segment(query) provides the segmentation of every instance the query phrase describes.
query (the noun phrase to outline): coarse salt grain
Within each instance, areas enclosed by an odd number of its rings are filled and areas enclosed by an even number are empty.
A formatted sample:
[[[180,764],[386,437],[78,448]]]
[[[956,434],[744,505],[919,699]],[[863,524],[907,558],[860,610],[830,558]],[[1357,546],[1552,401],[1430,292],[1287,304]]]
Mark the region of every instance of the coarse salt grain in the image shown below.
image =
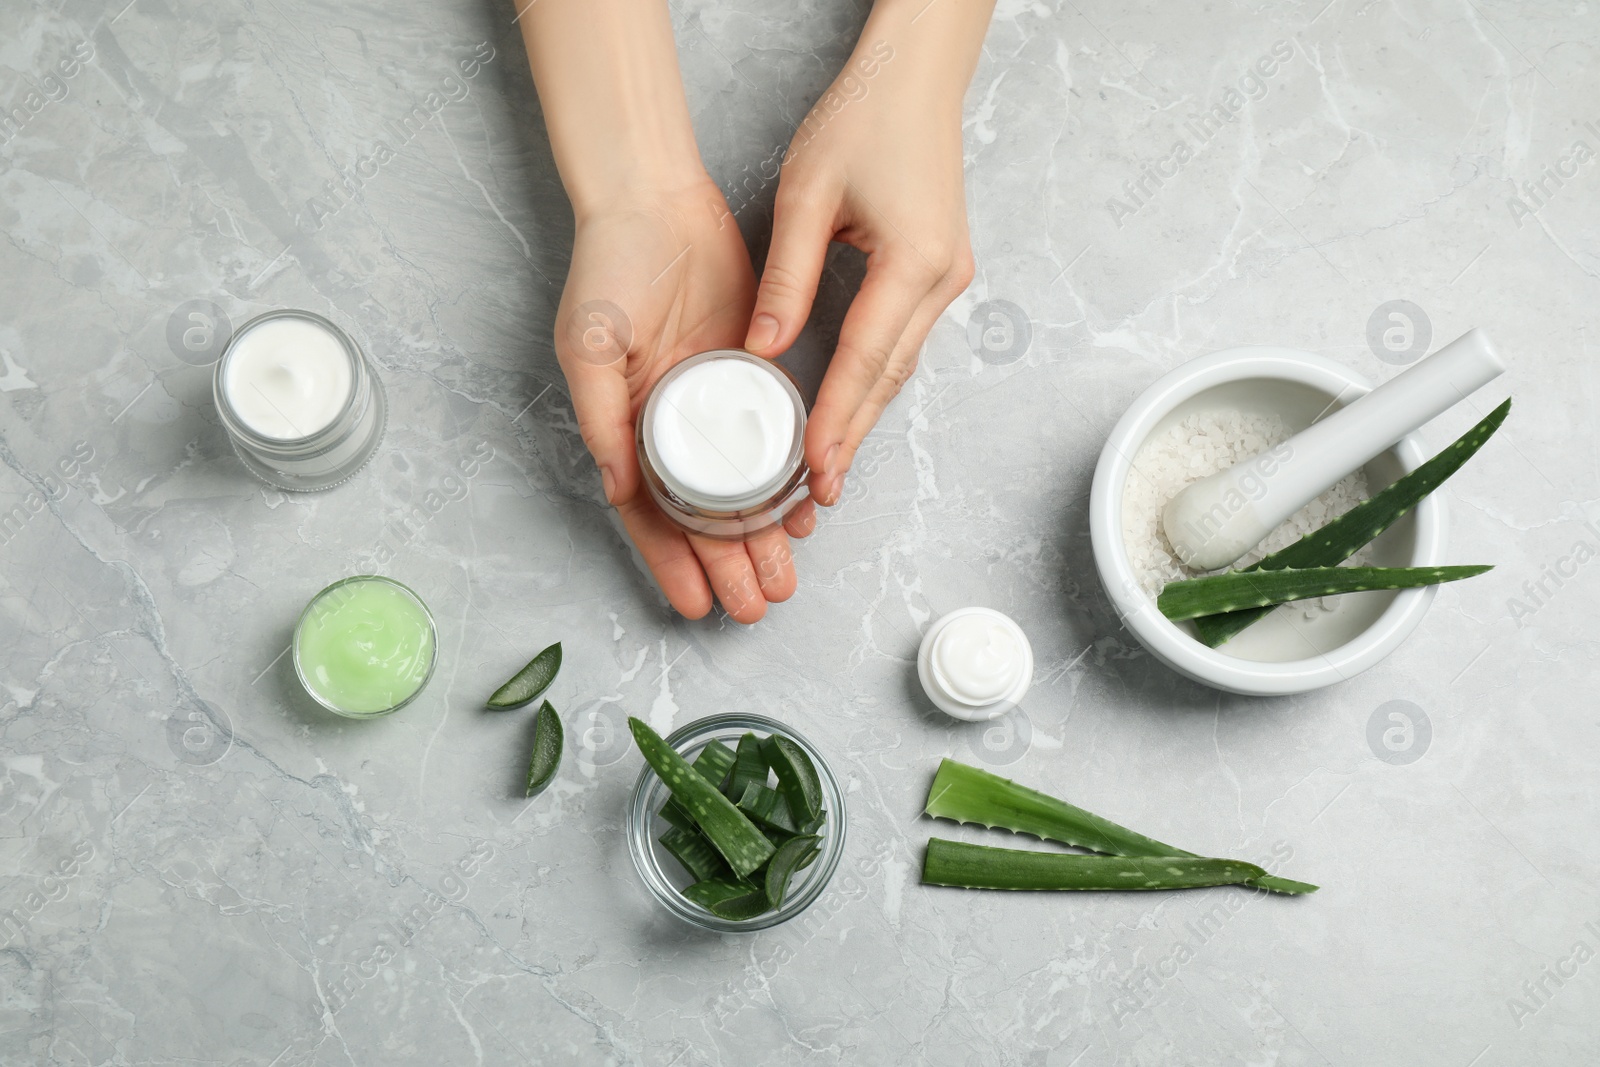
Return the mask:
[[[1147,439],[1133,461],[1124,490],[1123,511],[1124,538],[1133,571],[1144,591],[1154,600],[1166,583],[1211,573],[1187,568],[1175,555],[1162,527],[1161,518],[1167,503],[1188,485],[1257,455],[1288,439],[1292,435],[1280,417],[1225,409],[1192,413],[1165,431]],[[1364,501],[1369,495],[1364,473],[1360,469],[1345,477],[1283,523],[1232,567],[1240,570],[1289,545]],[[1339,596],[1303,600],[1279,609],[1296,609],[1307,618],[1338,609]],[[1351,565],[1363,565],[1371,559],[1367,546],[1350,558]]]

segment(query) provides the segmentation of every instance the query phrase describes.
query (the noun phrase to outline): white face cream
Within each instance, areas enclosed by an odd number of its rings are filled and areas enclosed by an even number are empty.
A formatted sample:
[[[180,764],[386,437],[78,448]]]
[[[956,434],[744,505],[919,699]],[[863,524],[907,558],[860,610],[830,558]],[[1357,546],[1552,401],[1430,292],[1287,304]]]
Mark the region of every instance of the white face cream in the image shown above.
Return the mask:
[[[738,541],[782,522],[808,498],[803,450],[806,408],[794,383],[779,366],[743,351],[728,349],[699,353],[673,366],[652,388],[637,420],[637,444],[643,478],[649,494],[665,516],[682,529],[716,539]]]
[[[279,489],[312,492],[339,484],[363,466],[377,449],[386,423],[386,399],[382,385],[358,344],[334,323],[311,312],[287,309],[269,312],[247,322],[230,339],[213,371],[213,394],[222,423],[240,460],[251,473]]]
[[[354,385],[351,358],[340,338],[312,320],[292,315],[264,319],[245,329],[231,341],[220,385],[235,415],[247,428],[264,437],[285,441],[308,437],[331,425],[348,404]]]
[[[1018,625],[1007,616],[987,608],[966,608],[944,615],[928,629],[918,653],[918,673],[927,694],[936,706],[952,716],[972,720],[990,720],[1017,707],[1031,684],[1034,663],[1030,644]]]
[[[785,474],[796,437],[796,410],[781,380],[768,369],[746,359],[724,358],[704,361],[666,383],[654,408],[651,430],[664,474],[692,495],[714,501],[735,501],[760,493]]]

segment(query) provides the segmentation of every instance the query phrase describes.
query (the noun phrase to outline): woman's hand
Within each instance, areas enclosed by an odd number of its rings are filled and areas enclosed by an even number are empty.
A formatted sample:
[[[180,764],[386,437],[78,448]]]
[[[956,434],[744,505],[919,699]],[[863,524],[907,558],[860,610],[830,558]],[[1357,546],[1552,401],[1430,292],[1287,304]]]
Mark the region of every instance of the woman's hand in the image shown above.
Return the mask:
[[[713,593],[734,620],[749,624],[764,616],[768,603],[785,600],[795,591],[796,579],[786,531],[774,528],[744,543],[727,543],[684,533],[659,511],[642,483],[635,442],[635,422],[647,390],[673,364],[700,351],[740,346],[754,303],[755,281],[747,249],[719,190],[707,177],[680,187],[633,195],[577,216],[572,262],[557,318],[556,351],[570,387],[582,435],[600,470],[604,490],[673,607],[692,619],[710,611]],[[813,509],[804,505],[786,524],[788,531],[802,537],[814,526]]]
[[[991,9],[985,2],[923,7],[925,19],[914,8],[879,0],[850,61],[796,132],[781,170],[771,244],[744,347],[768,358],[782,353],[795,341],[811,310],[830,241],[842,241],[867,253],[867,275],[842,324],[839,342],[807,424],[806,452],[812,497],[824,506],[836,503],[857,448],[915,369],[922,345],[938,316],[969,285],[974,273],[964,196],[961,103]]]

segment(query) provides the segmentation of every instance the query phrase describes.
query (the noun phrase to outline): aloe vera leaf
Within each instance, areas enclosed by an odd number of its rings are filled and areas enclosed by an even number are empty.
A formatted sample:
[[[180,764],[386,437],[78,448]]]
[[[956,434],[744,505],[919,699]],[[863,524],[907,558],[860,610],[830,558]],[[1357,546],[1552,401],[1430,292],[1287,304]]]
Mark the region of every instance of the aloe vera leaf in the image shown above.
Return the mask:
[[[711,842],[740,877],[749,875],[769,859],[775,850],[772,844],[740,810],[640,719],[629,717],[629,727],[645,759]]]
[[[683,895],[720,918],[738,921],[754,918],[770,910],[764,888],[743,882],[724,879],[711,879],[692,884],[683,890]]]
[[[692,763],[698,773],[720,789],[736,758],[734,751],[719,741],[713,740],[705,745]],[[658,813],[672,825],[687,829],[696,829],[696,825],[686,811],[674,800],[669,799]]]
[[[782,794],[767,786],[750,783],[737,803],[738,808],[759,824],[792,835],[801,831],[789,808],[788,802]]]
[[[1403,589],[1444,583],[1472,577],[1492,569],[1489,565],[1433,567],[1351,567],[1335,566],[1248,572],[1240,571],[1166,583],[1156,602],[1163,614],[1175,621],[1242,609],[1361,591]]]
[[[696,882],[717,878],[729,878],[733,873],[721,855],[699,831],[675,828],[666,832],[658,839],[661,844]]]
[[[728,798],[736,803],[743,796],[748,785],[754,783],[766,786],[769,769],[762,752],[760,741],[754,733],[746,732],[737,743],[737,757],[724,791]]]
[[[1261,867],[1246,862],[1190,856],[1096,856],[1057,852],[1042,852],[991,847],[933,838],[928,843],[922,878],[922,884],[1005,890],[1164,890],[1245,883],[1266,875]]]
[[[510,679],[494,692],[486,702],[486,706],[493,710],[505,710],[523,707],[535,699],[547,689],[558,673],[562,659],[561,644],[557,642],[541,651]]]
[[[929,816],[1008,830],[1108,854],[1126,856],[1172,856],[1194,858],[1195,854],[1152,839],[1073,805],[978,768],[944,758],[931,784],[925,811]],[[1318,886],[1266,874],[1249,882],[1255,887],[1288,894],[1310,893]]]
[[[796,872],[809,863],[820,849],[820,836],[799,836],[791,839],[778,849],[766,868],[764,880],[764,890],[770,908],[776,909],[781,906],[792,878]]]
[[[762,742],[762,751],[766,762],[776,775],[779,789],[784,795],[797,822],[803,823],[815,817],[821,809],[822,795],[820,779],[812,762],[802,748],[787,737],[772,734]]]
[[[536,715],[534,725],[533,748],[528,773],[525,796],[532,797],[543,791],[554,778],[558,769],[564,741],[564,731],[558,715],[550,703],[545,700]]]
[[[1246,571],[1335,566],[1384,532],[1459,469],[1493,435],[1506,418],[1512,402],[1508,399],[1446,448],[1363,503],[1283,549],[1244,569]],[[1272,611],[1270,607],[1261,607],[1196,618],[1194,622],[1200,641],[1215,648]]]

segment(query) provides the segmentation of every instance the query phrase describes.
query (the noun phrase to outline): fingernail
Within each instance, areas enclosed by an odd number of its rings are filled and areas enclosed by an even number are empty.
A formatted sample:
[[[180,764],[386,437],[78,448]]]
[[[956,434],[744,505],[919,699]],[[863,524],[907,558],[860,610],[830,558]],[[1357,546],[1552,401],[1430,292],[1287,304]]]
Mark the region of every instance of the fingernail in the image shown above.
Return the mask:
[[[756,316],[752,323],[747,336],[746,349],[759,352],[771,346],[777,338],[780,326],[778,320],[770,314],[763,313]]]
[[[837,503],[841,497],[844,478],[844,474],[840,473],[834,476],[828,487],[828,505],[831,506]]]
[[[602,479],[603,490],[608,502],[614,504],[615,502],[614,496],[616,487],[615,479],[609,467],[605,466],[601,466],[600,471]]]
[[[841,447],[841,443],[835,443],[830,447],[825,456],[824,463],[824,474],[835,474],[835,462],[839,454]]]

